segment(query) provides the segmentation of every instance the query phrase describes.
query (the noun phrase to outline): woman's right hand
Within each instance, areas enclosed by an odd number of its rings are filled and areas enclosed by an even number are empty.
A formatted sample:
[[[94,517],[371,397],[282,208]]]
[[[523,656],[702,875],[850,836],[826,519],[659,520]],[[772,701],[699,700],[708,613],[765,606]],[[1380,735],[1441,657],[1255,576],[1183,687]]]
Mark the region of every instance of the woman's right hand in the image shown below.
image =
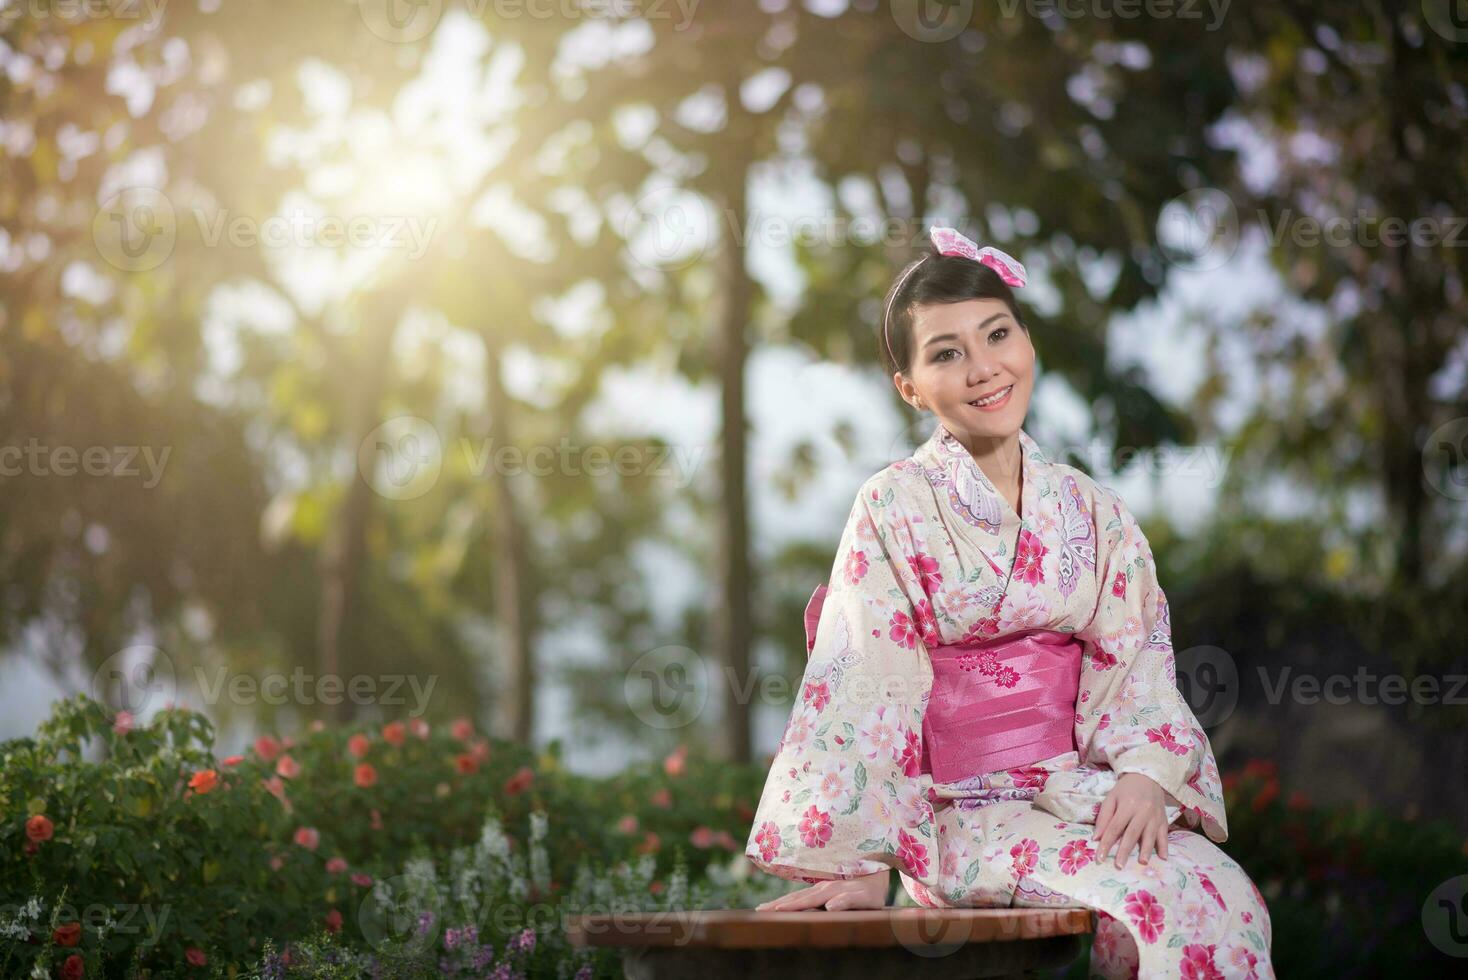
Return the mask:
[[[793,911],[824,907],[828,911],[859,909],[876,909],[885,907],[889,881],[889,869],[874,874],[850,879],[836,879],[823,881],[756,906],[756,911]]]

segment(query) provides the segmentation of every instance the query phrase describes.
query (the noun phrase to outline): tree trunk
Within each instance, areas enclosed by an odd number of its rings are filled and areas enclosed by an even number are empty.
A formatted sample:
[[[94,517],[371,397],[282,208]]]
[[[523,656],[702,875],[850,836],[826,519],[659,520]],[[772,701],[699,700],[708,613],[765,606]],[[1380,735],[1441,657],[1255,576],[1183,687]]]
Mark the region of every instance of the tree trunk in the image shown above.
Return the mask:
[[[392,341],[402,312],[398,304],[384,304],[382,314],[370,314],[367,324],[369,335],[361,355],[365,362],[349,375],[357,381],[352,387],[354,397],[350,407],[348,430],[354,466],[344,498],[320,552],[318,567],[321,583],[317,630],[317,664],[322,676],[343,676],[343,690],[350,689],[350,678],[344,675],[349,660],[342,655],[342,637],[355,606],[365,552],[366,527],[371,516],[374,491],[364,476],[357,471],[356,456],[362,441],[380,424],[379,409],[388,378]],[[340,721],[349,720],[356,712],[350,698],[343,696],[337,705],[319,705],[322,714]]]
[[[493,489],[492,520],[495,556],[495,603],[499,639],[491,732],[497,736],[530,745],[534,726],[533,651],[528,628],[523,584],[525,578],[523,533],[510,476],[495,465],[490,454],[488,476]],[[500,350],[486,337],[487,354],[486,385],[490,417],[488,431],[490,449],[512,445],[511,404],[502,384]]]
[[[725,691],[725,750],[728,760],[745,765],[752,760],[751,704],[739,694],[754,689],[750,678],[752,641],[747,483],[747,423],[744,404],[745,371],[748,354],[747,330],[754,288],[746,267],[746,190],[748,167],[744,160],[736,160],[723,172],[721,240],[717,257],[721,299],[717,324],[718,349],[717,357],[721,391],[721,442],[720,473],[723,496],[721,512],[721,601],[718,607],[717,626],[722,664],[729,673],[720,680]]]

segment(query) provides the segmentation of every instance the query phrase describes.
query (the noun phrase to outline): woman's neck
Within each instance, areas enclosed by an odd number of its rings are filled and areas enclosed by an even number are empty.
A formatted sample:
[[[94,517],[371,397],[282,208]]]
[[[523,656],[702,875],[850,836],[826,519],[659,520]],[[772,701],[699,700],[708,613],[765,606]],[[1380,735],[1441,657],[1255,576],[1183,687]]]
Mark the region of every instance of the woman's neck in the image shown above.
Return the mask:
[[[1015,512],[1019,513],[1022,473],[1022,449],[1017,432],[1007,436],[997,437],[969,437],[967,448],[982,471],[994,486],[1011,504]]]

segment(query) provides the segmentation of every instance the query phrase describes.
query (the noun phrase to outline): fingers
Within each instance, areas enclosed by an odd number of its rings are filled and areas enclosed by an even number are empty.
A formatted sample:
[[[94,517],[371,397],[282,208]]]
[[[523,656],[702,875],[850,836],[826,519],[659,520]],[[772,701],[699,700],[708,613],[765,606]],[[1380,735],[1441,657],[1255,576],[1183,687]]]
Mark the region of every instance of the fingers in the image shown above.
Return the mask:
[[[1148,858],[1157,848],[1156,829],[1152,822],[1147,822],[1142,829],[1138,843],[1138,863],[1145,866],[1148,862]]]
[[[756,906],[756,911],[793,911],[819,907],[825,903],[829,890],[827,883],[824,882],[793,892]]]
[[[1105,858],[1111,842],[1114,838],[1114,834],[1109,833],[1116,807],[1114,799],[1108,796],[1101,805],[1093,832],[1093,839],[1099,841],[1098,850],[1101,859]]]
[[[1142,832],[1142,821],[1139,815],[1133,814],[1128,820],[1119,842],[1115,866],[1119,869],[1124,868],[1130,856],[1131,849],[1137,844]]]
[[[1164,819],[1163,825],[1159,828],[1158,835],[1157,853],[1161,860],[1167,860],[1167,850],[1169,829]]]

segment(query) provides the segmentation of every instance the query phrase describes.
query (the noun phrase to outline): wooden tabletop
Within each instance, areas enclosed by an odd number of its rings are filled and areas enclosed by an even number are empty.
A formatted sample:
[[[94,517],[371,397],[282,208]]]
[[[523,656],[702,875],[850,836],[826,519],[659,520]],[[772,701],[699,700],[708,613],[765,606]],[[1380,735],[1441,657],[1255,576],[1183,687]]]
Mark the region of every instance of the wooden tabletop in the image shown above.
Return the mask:
[[[796,911],[712,910],[593,914],[570,917],[567,924],[568,939],[575,946],[656,947],[673,946],[729,949],[947,946],[972,942],[999,942],[1091,933],[1094,927],[1093,912],[1085,908],[943,908],[890,907],[885,909],[845,911]]]

